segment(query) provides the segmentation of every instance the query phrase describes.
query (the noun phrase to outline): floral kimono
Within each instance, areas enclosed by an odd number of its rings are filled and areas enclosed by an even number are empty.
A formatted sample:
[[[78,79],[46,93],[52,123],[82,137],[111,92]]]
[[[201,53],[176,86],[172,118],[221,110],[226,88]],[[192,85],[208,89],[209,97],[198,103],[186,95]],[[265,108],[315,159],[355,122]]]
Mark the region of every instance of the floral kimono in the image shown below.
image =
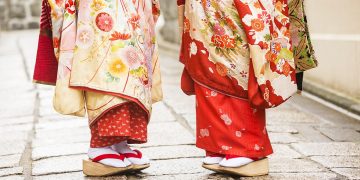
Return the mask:
[[[291,40],[289,5],[288,0],[178,0],[178,5],[184,5],[184,28],[180,60],[185,66],[182,77],[182,89],[187,95],[195,94],[197,102],[196,110],[197,114],[197,146],[209,152],[255,158],[264,157],[272,153],[272,150],[265,125],[265,109],[280,105],[294,94],[297,90],[296,74],[297,70]],[[308,30],[303,28],[296,31],[298,32]]]
[[[37,82],[56,85],[54,100],[54,109],[62,114],[69,115],[83,116],[87,113],[92,134],[91,147],[103,147],[125,140],[136,143],[145,143],[147,138],[146,129],[151,111],[151,105],[162,98],[157,50],[155,35],[155,24],[159,15],[159,4],[157,0],[58,0],[43,0],[43,7],[38,52],[33,81]]]

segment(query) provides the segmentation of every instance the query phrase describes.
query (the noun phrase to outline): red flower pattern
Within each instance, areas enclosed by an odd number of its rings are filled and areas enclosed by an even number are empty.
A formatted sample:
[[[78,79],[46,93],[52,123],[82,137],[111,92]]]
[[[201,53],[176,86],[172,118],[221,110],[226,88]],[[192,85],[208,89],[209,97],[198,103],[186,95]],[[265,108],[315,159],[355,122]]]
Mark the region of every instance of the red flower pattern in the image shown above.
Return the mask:
[[[130,34],[122,33],[115,31],[112,35],[111,33],[111,38],[109,40],[113,41],[118,40],[127,40],[131,38],[131,35]]]
[[[70,14],[74,14],[76,11],[75,4],[74,0],[67,0],[65,4],[65,8],[68,13]]]
[[[134,30],[140,27],[139,24],[140,16],[138,15],[134,15],[133,13],[132,17],[127,21],[132,25],[132,27]]]

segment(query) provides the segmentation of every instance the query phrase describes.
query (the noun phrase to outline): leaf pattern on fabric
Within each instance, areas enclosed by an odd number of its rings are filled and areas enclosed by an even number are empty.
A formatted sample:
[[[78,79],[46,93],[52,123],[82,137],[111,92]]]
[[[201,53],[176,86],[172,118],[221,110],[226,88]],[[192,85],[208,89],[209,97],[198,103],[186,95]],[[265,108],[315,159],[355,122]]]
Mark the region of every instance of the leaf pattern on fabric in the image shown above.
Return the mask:
[[[318,63],[317,59],[316,59],[314,50],[311,42],[308,25],[307,24],[307,20],[305,12],[304,4],[304,0],[289,0],[289,6],[290,20],[291,26],[290,26],[293,48],[294,56],[296,64],[297,71],[305,71],[317,67]]]

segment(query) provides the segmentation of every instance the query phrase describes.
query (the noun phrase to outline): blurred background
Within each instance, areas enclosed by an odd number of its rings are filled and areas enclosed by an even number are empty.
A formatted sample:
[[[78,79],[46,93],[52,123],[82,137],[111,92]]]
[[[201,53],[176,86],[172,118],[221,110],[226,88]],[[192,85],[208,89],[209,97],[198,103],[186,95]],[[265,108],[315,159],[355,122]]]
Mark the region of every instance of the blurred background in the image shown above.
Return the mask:
[[[360,8],[360,0],[306,0],[306,9],[310,31],[319,67],[305,73],[304,92],[302,96],[297,95],[281,107],[269,110],[267,116],[269,120],[268,125],[269,134],[274,146],[275,154],[271,158],[271,168],[270,179],[360,179]],[[62,117],[52,110],[51,100],[53,88],[49,86],[33,85],[31,81],[36,54],[39,22],[41,10],[41,0],[0,0],[0,100],[0,133],[0,179],[83,179],[80,163],[87,149],[89,134],[86,120],[73,122],[74,117]],[[182,66],[178,61],[179,44],[180,42],[177,21],[177,6],[175,0],[161,0],[162,15],[158,27],[158,37],[161,55],[160,59],[163,77],[164,101],[156,105],[150,126],[150,143],[144,147],[144,152],[151,155],[155,165],[140,175],[116,178],[151,179],[216,179],[225,177],[211,173],[200,168],[200,163],[203,153],[194,148],[195,111],[193,97],[184,96],[179,87]],[[171,168],[166,164],[172,164]]]

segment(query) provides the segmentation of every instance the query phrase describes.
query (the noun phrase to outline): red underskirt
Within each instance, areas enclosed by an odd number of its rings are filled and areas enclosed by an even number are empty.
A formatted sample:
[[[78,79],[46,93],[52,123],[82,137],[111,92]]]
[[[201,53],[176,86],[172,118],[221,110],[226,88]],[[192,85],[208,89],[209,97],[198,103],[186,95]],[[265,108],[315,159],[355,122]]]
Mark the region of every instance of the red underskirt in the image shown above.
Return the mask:
[[[244,157],[255,158],[264,157],[269,155],[273,152],[266,128],[265,113],[265,109],[255,109],[251,108],[249,102],[244,99],[234,98],[217,92],[195,83],[196,107],[196,146],[209,152],[230,155],[235,155]]]
[[[126,103],[126,104],[116,107],[109,111],[101,117],[90,127],[91,131],[91,136],[90,147],[95,148],[110,146],[121,142],[126,140],[130,143],[136,144],[141,143],[147,142],[147,123],[148,125],[147,117],[147,113],[140,107],[135,103]]]

